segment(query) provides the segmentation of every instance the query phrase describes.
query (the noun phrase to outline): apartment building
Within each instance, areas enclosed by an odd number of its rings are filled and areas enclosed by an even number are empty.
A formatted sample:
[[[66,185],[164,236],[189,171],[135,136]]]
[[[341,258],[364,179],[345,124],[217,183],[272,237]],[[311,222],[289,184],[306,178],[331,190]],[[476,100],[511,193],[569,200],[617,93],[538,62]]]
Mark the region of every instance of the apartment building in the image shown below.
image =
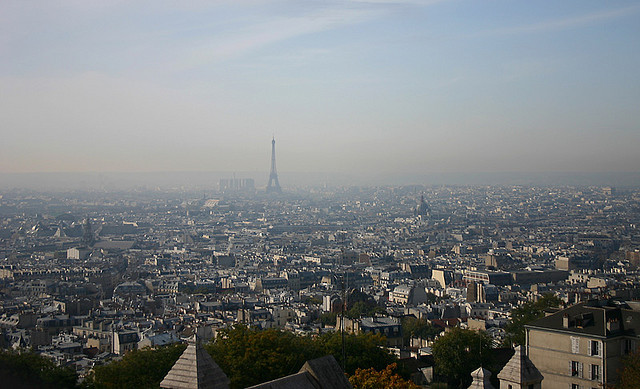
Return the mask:
[[[622,358],[640,345],[640,305],[636,302],[622,303],[600,302],[587,302],[578,304],[542,318],[526,327],[527,355],[544,377],[541,389],[587,389],[608,387],[615,383]]]

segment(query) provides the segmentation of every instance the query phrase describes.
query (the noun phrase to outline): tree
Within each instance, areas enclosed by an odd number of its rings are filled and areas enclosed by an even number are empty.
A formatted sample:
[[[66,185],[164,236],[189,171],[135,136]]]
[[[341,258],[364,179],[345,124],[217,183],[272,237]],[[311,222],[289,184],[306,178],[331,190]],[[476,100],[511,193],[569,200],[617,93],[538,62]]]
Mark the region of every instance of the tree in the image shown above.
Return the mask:
[[[228,377],[232,388],[242,388],[258,384],[298,372],[306,361],[330,354],[342,365],[342,338],[339,332],[326,333],[317,337],[298,336],[293,333],[274,329],[261,330],[241,325],[237,325],[231,328],[220,330],[215,341],[205,345],[205,348]],[[184,343],[155,349],[145,349],[131,352],[125,355],[122,360],[96,367],[93,372],[85,381],[85,386],[91,388],[136,388],[157,387],[186,347]],[[396,358],[382,347],[387,341],[382,335],[364,334],[359,335],[345,334],[346,358],[345,364],[347,373],[353,374],[358,368],[374,368],[381,371],[388,365],[395,362]]]
[[[28,352],[0,351],[0,376],[2,379],[2,386],[7,387],[16,386],[20,387],[49,388],[73,388],[77,387],[77,374],[72,369],[55,365],[51,360],[32,352]]]
[[[260,330],[236,324],[233,328],[222,330],[216,341],[205,346],[207,350],[230,379],[232,388],[241,388],[254,385],[298,372],[306,361],[326,355],[333,355],[341,366],[343,365],[342,348],[342,338],[339,332],[326,333],[316,338],[305,336],[297,336],[292,333],[274,329]],[[365,334],[359,335],[345,334],[346,358],[345,365],[347,373],[353,374],[357,368],[373,368],[380,370],[395,361],[395,357],[380,347],[387,342],[382,335]]]
[[[425,319],[418,319],[412,316],[407,316],[402,319],[402,325],[403,341],[406,346],[411,337],[416,337],[424,339],[432,339],[439,334],[442,330],[433,326]]]
[[[505,328],[506,333],[505,342],[504,340],[505,345],[510,347],[514,344],[523,345],[525,344],[525,325],[529,324],[538,319],[544,316],[544,310],[554,307],[559,307],[562,303],[560,299],[552,294],[546,294],[535,302],[528,302],[516,308],[511,311],[511,319]]]
[[[615,386],[615,389],[635,389],[640,388],[640,348],[623,358],[621,369],[619,371],[619,376],[618,381]]]
[[[386,339],[383,335],[370,333],[357,335],[353,334],[345,334],[345,340],[346,360],[343,365],[342,348],[342,336],[340,332],[324,333],[318,340],[322,355],[326,355],[330,354],[334,356],[340,365],[345,367],[345,373],[353,375],[358,368],[373,368],[377,370],[382,370],[390,364],[396,361],[396,357],[388,352],[382,346],[386,345]]]
[[[349,382],[353,385],[354,389],[384,389],[388,388],[393,389],[417,389],[420,387],[410,381],[406,380],[394,372],[397,366],[396,363],[392,363],[383,370],[382,371],[378,371],[372,368],[366,369],[357,369],[353,375],[349,377]]]
[[[186,344],[177,343],[171,345],[165,346],[155,349],[146,348],[129,352],[120,360],[111,362],[105,365],[95,367],[92,374],[86,379],[85,386],[92,388],[142,388],[157,387],[186,348]]]
[[[379,313],[383,314],[387,312],[385,309],[379,306],[375,302],[363,301],[359,301],[354,303],[352,307],[344,315],[351,319],[355,319],[363,317],[370,317],[374,316]]]
[[[230,379],[232,388],[243,388],[295,373],[302,367],[306,360],[313,359],[324,355],[314,342],[313,338],[298,336],[292,333],[274,329],[260,330],[241,325],[237,325],[232,328],[222,330],[215,342],[209,344],[204,347]]]
[[[435,363],[436,373],[441,377],[446,378],[453,387],[467,387],[471,381],[471,372],[481,366],[488,366],[491,362],[491,339],[486,333],[463,329],[456,327],[448,331],[434,342],[432,350]]]
[[[320,315],[319,320],[321,324],[325,327],[330,326],[334,326],[335,328],[337,321],[337,314],[333,312],[325,312]]]

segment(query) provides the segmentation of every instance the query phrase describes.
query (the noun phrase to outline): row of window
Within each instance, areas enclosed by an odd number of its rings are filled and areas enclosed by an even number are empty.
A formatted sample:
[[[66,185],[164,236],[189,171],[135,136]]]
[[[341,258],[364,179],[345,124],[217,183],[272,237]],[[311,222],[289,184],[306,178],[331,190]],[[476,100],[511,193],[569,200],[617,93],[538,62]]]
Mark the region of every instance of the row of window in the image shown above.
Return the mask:
[[[585,378],[583,372],[583,363],[576,361],[570,361],[570,374],[574,377]],[[600,365],[596,364],[591,364],[590,366],[588,379],[595,380],[599,380],[601,375],[600,372]]]
[[[588,343],[587,355],[592,356],[602,356],[602,351],[601,342],[596,340],[590,340]],[[620,344],[621,346],[621,353],[624,355],[629,354],[637,348],[637,344],[634,340],[628,339],[623,339]],[[580,337],[571,337],[571,352],[574,354],[580,354]]]
[[[578,384],[573,383],[572,385],[571,383],[571,389],[586,389],[582,387]],[[590,388],[593,389],[599,389],[595,387],[592,387],[594,388]]]
[[[590,340],[588,343],[587,355],[594,356],[601,356],[601,350],[600,341],[594,340]],[[571,337],[571,349],[572,353],[576,354],[580,354],[580,337]]]

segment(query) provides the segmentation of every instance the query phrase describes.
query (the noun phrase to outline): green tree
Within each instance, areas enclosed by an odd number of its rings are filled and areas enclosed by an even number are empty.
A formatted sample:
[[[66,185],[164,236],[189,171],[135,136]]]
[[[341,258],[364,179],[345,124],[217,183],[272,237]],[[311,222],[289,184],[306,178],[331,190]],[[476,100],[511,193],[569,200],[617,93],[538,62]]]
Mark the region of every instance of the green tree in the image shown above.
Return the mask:
[[[320,322],[324,327],[329,326],[335,326],[337,322],[337,314],[332,312],[325,312],[320,315],[319,320]]]
[[[374,316],[379,313],[384,315],[387,311],[382,307],[378,306],[375,302],[363,301],[359,301],[354,303],[352,307],[344,315],[351,319],[355,319],[363,317],[369,317]]]
[[[442,330],[432,325],[425,319],[418,319],[412,316],[407,316],[402,319],[402,326],[403,340],[405,345],[408,345],[408,342],[411,337],[417,337],[425,339],[432,339],[436,336],[442,332]]]
[[[635,389],[640,388],[640,348],[623,358],[622,366],[618,373],[619,373],[618,381],[615,386],[615,389]]]
[[[344,364],[346,374],[354,374],[357,368],[373,368],[377,370],[382,370],[392,363],[396,361],[396,357],[388,352],[382,346],[386,345],[386,339],[383,335],[370,333],[357,335],[353,334],[345,334],[345,340],[346,360],[343,364],[342,349],[342,336],[340,332],[332,332],[321,335],[318,339],[321,355],[333,355],[342,367]]]
[[[342,338],[340,332],[332,332],[315,337],[305,336],[298,336],[290,332],[273,329],[261,330],[240,325],[220,331],[216,340],[206,345],[205,348],[229,378],[232,388],[244,388],[298,372],[304,363],[308,360],[331,354],[342,366]],[[121,359],[102,366],[97,366],[85,382],[87,388],[142,388],[157,387],[186,347],[183,343],[153,350],[147,349],[130,352]],[[382,347],[387,341],[382,335],[364,334],[359,335],[345,334],[346,358],[346,372],[352,374],[359,368],[372,368],[382,370],[397,359]]]
[[[528,302],[516,308],[511,311],[511,319],[505,328],[506,335],[504,345],[510,347],[514,344],[521,345],[525,345],[525,325],[529,324],[538,319],[544,316],[544,311],[549,308],[562,306],[562,301],[557,297],[552,294],[546,294],[535,302]]]
[[[77,374],[72,369],[55,365],[51,360],[32,352],[0,351],[0,372],[3,382],[0,386],[9,387],[13,385],[21,385],[21,387],[48,388],[73,388],[77,387]]]
[[[339,332],[327,333],[315,338],[304,336],[297,336],[293,333],[272,329],[260,330],[236,324],[233,328],[222,330],[216,341],[205,346],[207,350],[230,379],[232,388],[241,388],[257,384],[291,374],[296,373],[306,361],[326,355],[332,354],[341,366],[343,365],[342,350],[342,338]],[[345,334],[346,364],[346,372],[352,374],[359,368],[375,367],[378,371],[395,361],[395,357],[379,346],[386,344],[386,340],[382,335],[365,334],[359,335]]]
[[[434,342],[432,349],[435,365],[437,375],[448,380],[452,387],[462,387],[466,388],[471,382],[471,372],[482,365],[486,367],[491,364],[491,339],[485,332],[476,332],[471,330],[458,328],[457,327],[448,331]]]
[[[307,360],[323,356],[322,352],[312,338],[297,336],[292,333],[274,329],[260,330],[247,327],[243,325],[237,325],[232,328],[221,331],[216,341],[205,346],[209,353],[230,379],[232,388],[242,388],[271,380],[297,372]]]
[[[111,362],[105,365],[95,367],[92,374],[86,379],[85,386],[91,388],[150,388],[157,387],[186,348],[186,344],[178,343],[154,349],[147,348],[129,352],[120,360]]]
[[[357,369],[354,374],[349,377],[349,381],[355,389],[419,389],[420,387],[410,381],[406,380],[399,375],[395,373],[397,365],[395,363],[388,365],[384,370],[379,371],[372,368],[366,369]]]

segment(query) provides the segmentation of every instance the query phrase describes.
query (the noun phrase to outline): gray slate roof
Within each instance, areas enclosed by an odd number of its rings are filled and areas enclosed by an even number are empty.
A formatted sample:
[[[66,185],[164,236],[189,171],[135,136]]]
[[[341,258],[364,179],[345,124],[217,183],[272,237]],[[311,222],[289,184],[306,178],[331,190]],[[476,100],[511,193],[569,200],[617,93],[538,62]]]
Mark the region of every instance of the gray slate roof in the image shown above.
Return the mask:
[[[627,335],[636,336],[640,334],[640,312],[630,309],[628,305],[617,306],[601,305],[592,306],[587,303],[579,303],[548,316],[541,318],[525,327],[538,328],[563,332],[602,337],[613,337],[623,335]],[[608,330],[606,325],[609,320],[613,320],[619,323],[619,329],[615,331]],[[566,314],[569,319],[569,328],[563,327],[563,318]]]
[[[543,376],[527,356],[522,353],[522,346],[516,346],[514,354],[497,376],[500,380],[518,384],[531,384],[539,382],[543,380]]]
[[[222,370],[215,362],[202,346],[202,344],[194,339],[189,344],[183,353],[160,384],[160,388],[175,389],[228,389],[230,380]]]
[[[303,366],[298,373],[257,385],[253,386],[247,389],[351,389],[352,387],[346,378],[338,363],[332,355],[323,357],[308,361]]]

